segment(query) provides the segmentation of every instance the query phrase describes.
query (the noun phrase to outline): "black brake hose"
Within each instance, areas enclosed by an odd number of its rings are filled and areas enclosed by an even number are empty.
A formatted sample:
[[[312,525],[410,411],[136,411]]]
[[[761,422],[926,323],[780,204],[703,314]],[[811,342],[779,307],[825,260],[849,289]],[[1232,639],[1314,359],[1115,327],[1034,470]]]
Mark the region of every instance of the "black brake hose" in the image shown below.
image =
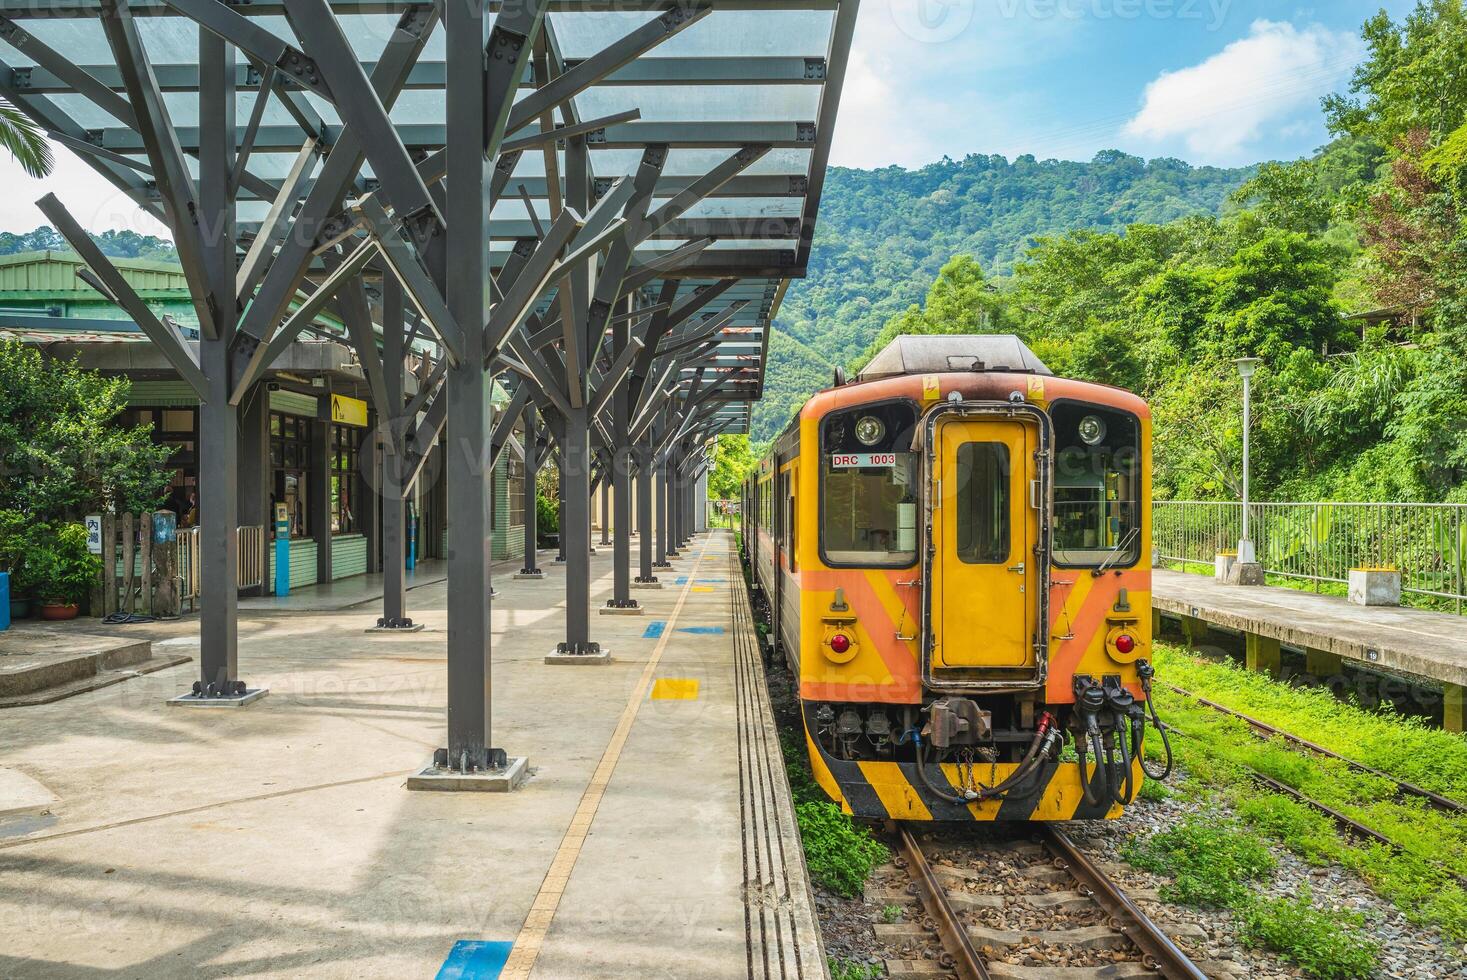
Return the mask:
[[[1143,660],[1138,664],[1142,689],[1146,697],[1147,709],[1153,725],[1159,733],[1162,741],[1165,760],[1165,765],[1160,774],[1155,774],[1146,768],[1145,756],[1138,749],[1137,755],[1141,762],[1142,771],[1148,778],[1162,782],[1169,777],[1173,770],[1174,758],[1165,726],[1161,721],[1156,710],[1151,689],[1151,678],[1153,670],[1149,662]]]
[[[1074,738],[1078,763],[1079,778],[1084,798],[1087,804],[1091,806],[1097,805],[1098,801],[1094,795],[1086,769],[1087,763],[1087,749],[1085,736],[1083,732],[1076,732]]]
[[[1089,732],[1090,746],[1096,760],[1093,781],[1093,791],[1090,798],[1097,803],[1102,799],[1110,799],[1109,774],[1107,767],[1099,729]]]
[[[1140,755],[1142,770],[1148,778],[1159,781],[1167,780],[1173,770],[1174,758],[1167,734],[1166,727],[1158,717],[1153,700],[1148,689],[1147,704],[1152,723],[1159,733],[1162,741],[1165,759],[1165,765],[1160,774],[1156,774],[1147,769],[1144,755]]]
[[[1131,802],[1134,786],[1134,777],[1131,752],[1128,752],[1127,735],[1124,716],[1119,712],[1115,713],[1116,742],[1119,748],[1119,761],[1124,770],[1123,779],[1120,783],[1122,790],[1120,796],[1116,797],[1116,802],[1123,806],[1127,806]]]

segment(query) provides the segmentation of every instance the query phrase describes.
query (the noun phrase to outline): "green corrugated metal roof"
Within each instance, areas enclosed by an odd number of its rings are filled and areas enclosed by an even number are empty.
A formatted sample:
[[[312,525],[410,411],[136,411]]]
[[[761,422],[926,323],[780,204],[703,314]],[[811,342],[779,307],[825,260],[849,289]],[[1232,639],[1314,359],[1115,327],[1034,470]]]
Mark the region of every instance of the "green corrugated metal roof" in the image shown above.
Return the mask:
[[[0,292],[71,292],[101,297],[96,291],[77,278],[76,270],[84,266],[80,256],[70,252],[37,251],[0,256]],[[180,266],[156,261],[118,258],[112,260],[129,284],[140,292],[149,293],[162,290],[187,294],[187,281]]]

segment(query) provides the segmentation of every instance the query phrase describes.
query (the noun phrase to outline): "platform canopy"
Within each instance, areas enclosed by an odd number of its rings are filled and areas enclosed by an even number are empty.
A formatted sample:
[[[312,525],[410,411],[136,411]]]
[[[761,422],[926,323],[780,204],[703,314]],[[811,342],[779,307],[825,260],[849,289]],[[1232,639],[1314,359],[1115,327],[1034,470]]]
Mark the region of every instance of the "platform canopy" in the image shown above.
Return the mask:
[[[497,152],[490,229],[491,268],[501,269],[519,247],[543,237],[563,202],[589,209],[608,193],[626,194],[649,148],[666,147],[647,214],[667,218],[634,250],[623,285],[643,306],[686,299],[701,287],[711,298],[685,322],[690,333],[705,319],[720,318],[717,345],[680,369],[682,389],[719,387],[717,419],[734,432],[747,426],[748,403],[762,392],[769,327],[790,278],[805,275],[854,20],[856,3],[831,0],[722,0],[685,4],[639,0],[549,0],[530,70],[524,72]],[[243,257],[257,233],[278,235],[309,194],[331,149],[348,125],[371,117],[355,103],[380,98],[405,149],[427,181],[439,178],[446,137],[448,76],[441,10],[426,2],[367,0],[221,2],[217,0],[136,0],[125,4],[191,175],[199,178],[201,30],[227,39],[235,64],[239,251]],[[0,92],[48,128],[54,140],[78,153],[141,208],[168,220],[149,162],[148,142],[158,138],[131,107],[129,68],[103,22],[111,4],[77,0],[0,0]],[[377,92],[337,90],[344,75],[304,53],[323,50],[317,39],[298,36],[301,19],[328,7]],[[427,24],[426,39],[409,63],[379,72],[403,26]],[[591,199],[580,201],[567,180],[567,139],[584,138]],[[379,188],[370,158],[353,176],[346,204]],[[487,25],[504,15],[495,1]],[[553,284],[538,309],[548,310]]]

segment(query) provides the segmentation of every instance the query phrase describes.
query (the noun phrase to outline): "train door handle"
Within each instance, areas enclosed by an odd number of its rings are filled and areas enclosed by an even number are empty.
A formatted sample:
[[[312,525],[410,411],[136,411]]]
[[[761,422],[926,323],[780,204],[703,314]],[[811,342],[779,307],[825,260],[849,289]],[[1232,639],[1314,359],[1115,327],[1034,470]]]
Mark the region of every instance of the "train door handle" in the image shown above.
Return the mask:
[[[1009,572],[1022,575],[1026,572],[1026,564],[1022,562],[1017,565],[1007,568]]]

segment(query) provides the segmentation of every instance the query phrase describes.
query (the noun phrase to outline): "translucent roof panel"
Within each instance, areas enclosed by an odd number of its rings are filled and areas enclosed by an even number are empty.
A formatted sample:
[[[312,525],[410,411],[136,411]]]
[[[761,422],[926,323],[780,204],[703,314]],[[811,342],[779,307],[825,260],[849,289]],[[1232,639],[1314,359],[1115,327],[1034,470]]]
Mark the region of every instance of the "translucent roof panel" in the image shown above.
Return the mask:
[[[491,213],[491,265],[506,263],[516,239],[538,236],[565,197],[568,136],[586,146],[591,206],[611,191],[616,180],[636,174],[649,146],[669,146],[647,208],[676,211],[634,248],[628,275],[645,303],[664,292],[663,281],[677,282],[680,297],[706,287],[711,298],[680,330],[731,310],[704,371],[737,373],[727,398],[748,398],[760,389],[769,328],[790,277],[804,275],[856,9],[848,0],[725,0],[691,22],[666,21],[666,5],[650,0],[550,0],[541,47],[513,98],[520,102],[565,73],[589,75],[554,108],[552,126],[576,126],[570,133],[538,134],[544,118],[517,117],[504,138],[519,155]],[[134,198],[151,194],[145,140],[128,119],[126,78],[132,66],[118,66],[93,0],[0,0],[0,9],[34,37],[0,43],[19,106],[49,127],[102,149],[81,154]],[[243,139],[261,98],[265,99],[236,208],[245,246],[309,139],[329,158],[343,137],[341,93],[300,89],[285,70],[269,94],[259,92],[261,70],[300,43],[279,0],[253,0],[226,6],[254,28],[231,39],[236,72],[236,137]],[[199,175],[199,38],[202,27],[165,0],[127,0],[191,176]],[[415,160],[446,143],[444,35],[439,23],[389,102],[389,118]],[[329,0],[352,52],[369,73],[395,35],[404,8],[430,9],[424,0]],[[641,29],[648,42],[637,54],[592,73],[597,54]],[[354,170],[345,203],[378,190],[373,168],[365,161]],[[545,147],[550,147],[558,182],[548,182]],[[543,58],[551,67],[549,78],[538,77],[532,65]],[[659,23],[675,25],[664,37],[644,29]],[[746,405],[721,410],[748,421]],[[318,159],[302,194],[324,170]],[[120,158],[144,165],[119,171]],[[96,94],[97,81],[115,94]]]

